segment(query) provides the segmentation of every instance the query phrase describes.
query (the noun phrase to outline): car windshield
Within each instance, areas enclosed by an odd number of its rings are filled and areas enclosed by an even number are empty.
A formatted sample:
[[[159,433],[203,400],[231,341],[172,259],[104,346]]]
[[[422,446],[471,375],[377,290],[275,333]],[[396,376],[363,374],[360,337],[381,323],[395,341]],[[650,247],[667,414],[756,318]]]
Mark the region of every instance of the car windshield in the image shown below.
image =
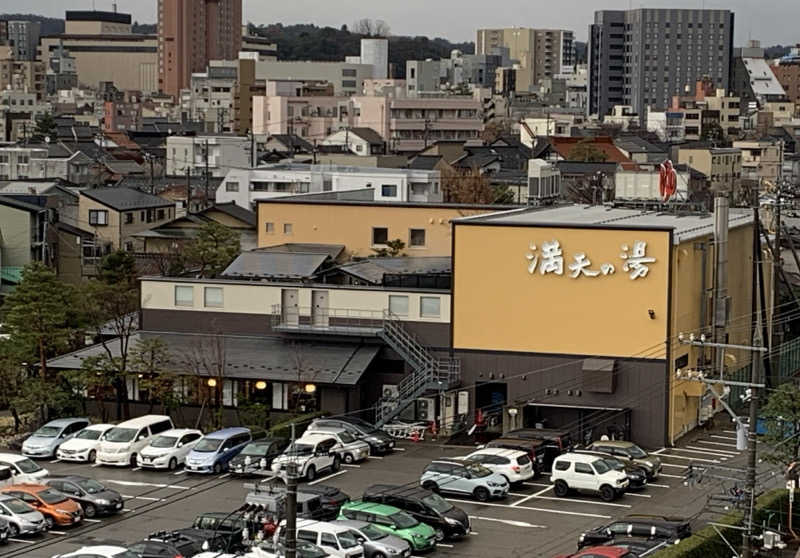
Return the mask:
[[[592,463],[595,470],[598,474],[603,474],[609,471],[610,469],[609,465],[602,459],[598,459]]]
[[[367,433],[371,434],[379,432],[383,432],[377,428],[373,425],[361,419],[349,417],[345,422],[350,424]]]
[[[36,463],[29,459],[25,458],[15,463],[16,467],[23,473],[30,474],[37,473],[43,469]]]
[[[313,445],[298,443],[293,443],[286,451],[287,454],[296,455],[309,455],[313,453],[314,447]]]
[[[37,493],[37,496],[43,501],[48,504],[54,504],[66,501],[68,499],[63,494],[53,489],[49,488]]]
[[[466,464],[466,468],[473,478],[480,478],[485,477],[491,474],[491,471],[482,465],[477,463],[471,463],[467,465]]]
[[[56,437],[61,432],[61,428],[52,426],[43,426],[34,432],[32,436],[39,437],[43,437],[47,438]]]
[[[104,486],[95,480],[86,478],[88,479],[77,480],[76,483],[78,486],[90,494],[95,494],[106,490]]]
[[[240,454],[246,456],[262,456],[266,455],[266,451],[269,445],[257,443],[252,443],[245,446],[245,447]]]
[[[108,431],[105,437],[106,441],[114,443],[124,443],[131,442],[135,437],[138,431],[136,429],[115,427]]]
[[[93,440],[98,440],[103,431],[91,429],[85,429],[76,435],[76,439]]]
[[[158,448],[169,448],[174,447],[178,440],[178,436],[172,436],[160,435],[153,440],[150,444],[151,447]]]
[[[420,523],[410,515],[404,512],[397,512],[399,513],[392,514],[390,518],[396,527],[400,529],[404,529],[413,528]]]
[[[216,439],[204,438],[194,447],[194,451],[199,452],[214,452],[220,447],[223,442],[223,439]]]
[[[340,439],[343,444],[347,444],[351,443],[355,441],[355,439],[350,433],[346,432],[341,432],[339,436]]]
[[[360,537],[355,531],[349,530],[348,531],[344,531],[338,534],[338,539],[340,544],[343,549],[347,549],[352,548],[360,544],[358,540]]]
[[[637,445],[632,445],[627,448],[628,454],[632,457],[636,459],[643,459],[648,457],[648,454]]]
[[[382,531],[372,524],[367,524],[359,528],[360,532],[369,540],[379,540],[389,535]]]
[[[624,464],[620,461],[616,459],[610,458],[603,458],[603,460],[611,469],[618,470],[624,470]]]
[[[23,514],[33,512],[34,510],[32,507],[21,500],[14,498],[13,499],[3,500],[2,503],[5,508],[9,511],[14,514]]]
[[[437,494],[431,494],[422,498],[422,502],[435,511],[439,513],[445,513],[455,507]]]

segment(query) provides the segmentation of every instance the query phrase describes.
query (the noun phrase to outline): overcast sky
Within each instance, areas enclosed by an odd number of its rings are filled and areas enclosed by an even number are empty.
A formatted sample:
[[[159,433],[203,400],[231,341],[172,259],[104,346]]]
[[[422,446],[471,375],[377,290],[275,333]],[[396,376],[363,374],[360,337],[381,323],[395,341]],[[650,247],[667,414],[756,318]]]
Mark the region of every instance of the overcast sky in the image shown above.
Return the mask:
[[[735,44],[742,45],[750,38],[761,40],[763,45],[800,43],[797,23],[800,19],[800,0],[695,0],[669,0],[658,2],[651,0],[504,0],[498,3],[482,0],[244,0],[244,20],[256,23],[309,23],[339,27],[343,24],[349,25],[361,18],[383,19],[388,23],[393,34],[439,36],[455,41],[474,40],[476,27],[509,27],[513,26],[565,28],[575,30],[578,40],[584,40],[595,9],[622,9],[644,7],[726,8],[734,10],[736,19]],[[93,4],[99,9],[111,9],[112,0],[3,0],[1,10],[8,12],[34,12],[55,17],[64,17],[64,9],[91,9]],[[141,23],[155,22],[157,0],[118,0],[118,11],[129,12]]]

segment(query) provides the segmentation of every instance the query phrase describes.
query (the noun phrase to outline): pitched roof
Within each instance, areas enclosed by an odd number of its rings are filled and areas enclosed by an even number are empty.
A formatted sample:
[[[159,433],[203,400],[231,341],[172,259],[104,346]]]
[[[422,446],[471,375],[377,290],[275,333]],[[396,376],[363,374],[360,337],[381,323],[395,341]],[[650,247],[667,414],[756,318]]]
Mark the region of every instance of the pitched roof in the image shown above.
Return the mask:
[[[105,160],[105,165],[109,170],[115,174],[125,175],[140,174],[138,175],[144,174],[144,167],[135,161],[129,160],[123,160],[111,159],[106,161]]]
[[[279,245],[258,248],[254,251],[264,252],[281,253],[327,254],[332,259],[337,259],[345,249],[345,245],[337,244],[294,243],[287,243]]]
[[[355,127],[350,129],[350,133],[354,134],[371,145],[382,145],[385,143],[383,138],[373,129],[368,127]]]
[[[435,168],[444,157],[440,155],[416,155],[408,162],[408,168],[418,170],[435,170]]]
[[[579,138],[567,137],[551,137],[550,142],[559,155],[565,159],[569,160],[572,150],[579,145],[588,145],[605,154],[606,158],[605,162],[611,162],[633,164],[633,161],[624,155],[614,144],[612,138],[608,137]]]
[[[213,205],[200,212],[205,216],[206,214],[215,210],[224,213],[229,216],[254,227],[257,225],[257,216],[254,212],[242,207],[232,201]]]
[[[172,207],[173,203],[162,198],[133,189],[122,187],[108,187],[81,191],[81,195],[85,196],[117,211],[162,207]]]
[[[323,253],[289,253],[254,251],[240,253],[221,275],[225,278],[246,278],[258,279],[262,278],[277,279],[308,279],[314,277],[321,267],[330,257]]]
[[[269,137],[267,141],[274,139],[290,150],[297,150],[312,153],[314,148],[310,142],[294,134],[274,134]]]
[[[43,206],[38,205],[21,200],[18,196],[4,196],[0,195],[0,205],[3,205],[32,213],[37,213],[44,210]]]
[[[347,263],[339,266],[336,269],[376,285],[382,284],[385,275],[448,274],[452,272],[452,261],[450,257],[389,257],[387,258],[367,258],[359,261]]]

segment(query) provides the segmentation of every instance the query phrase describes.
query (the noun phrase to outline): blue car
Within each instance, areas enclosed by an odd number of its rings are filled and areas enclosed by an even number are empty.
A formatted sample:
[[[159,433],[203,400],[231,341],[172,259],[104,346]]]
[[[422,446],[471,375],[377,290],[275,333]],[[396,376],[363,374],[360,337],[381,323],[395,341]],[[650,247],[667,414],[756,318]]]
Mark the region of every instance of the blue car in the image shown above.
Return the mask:
[[[239,427],[233,427],[224,429],[205,435],[185,458],[185,471],[195,473],[220,473],[228,468],[229,463],[252,439],[251,431],[247,428]]]

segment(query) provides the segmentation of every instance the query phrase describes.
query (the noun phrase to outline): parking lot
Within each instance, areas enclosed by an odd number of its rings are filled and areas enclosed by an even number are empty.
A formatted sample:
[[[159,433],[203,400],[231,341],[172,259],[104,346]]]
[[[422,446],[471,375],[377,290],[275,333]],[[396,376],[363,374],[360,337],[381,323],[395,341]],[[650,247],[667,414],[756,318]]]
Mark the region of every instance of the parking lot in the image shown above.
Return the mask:
[[[473,531],[466,540],[439,544],[435,556],[472,556],[484,558],[519,556],[553,556],[558,553],[574,551],[577,538],[581,532],[627,514],[636,513],[692,517],[704,510],[709,492],[722,490],[718,483],[706,482],[691,488],[683,485],[683,474],[689,463],[743,466],[743,453],[736,450],[735,434],[729,426],[695,434],[675,448],[655,450],[665,464],[662,475],[642,491],[629,493],[614,502],[603,502],[598,497],[574,495],[567,498],[556,497],[546,476],[513,488],[507,499],[482,503],[451,497],[452,502],[470,514]],[[40,463],[55,474],[80,474],[93,477],[124,494],[125,507],[122,513],[109,518],[88,519],[80,526],[70,529],[56,529],[43,536],[13,539],[7,547],[0,547],[0,557],[21,556],[36,558],[72,551],[83,545],[135,541],[154,531],[189,526],[198,513],[212,511],[230,511],[241,505],[247,492],[242,481],[226,475],[194,476],[182,472],[156,472],[47,461]],[[395,453],[382,457],[373,457],[361,464],[343,465],[339,472],[319,479],[315,482],[336,486],[355,499],[371,484],[407,484],[415,482],[430,459],[463,455],[470,452],[469,447],[445,446],[429,441],[417,443],[402,441]]]

